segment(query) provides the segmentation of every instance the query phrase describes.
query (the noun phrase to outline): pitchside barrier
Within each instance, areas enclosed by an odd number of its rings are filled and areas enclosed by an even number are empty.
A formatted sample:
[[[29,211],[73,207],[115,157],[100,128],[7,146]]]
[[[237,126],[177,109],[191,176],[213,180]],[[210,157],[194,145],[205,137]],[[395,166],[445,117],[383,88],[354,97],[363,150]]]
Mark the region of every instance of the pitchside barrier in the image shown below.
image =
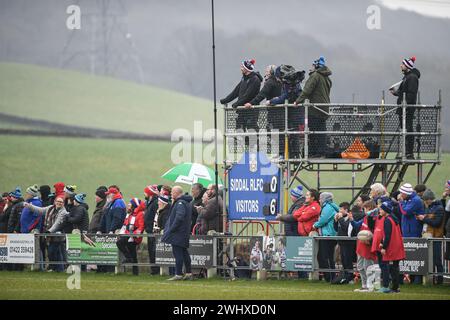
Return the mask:
[[[254,273],[257,279],[264,279],[268,273],[278,276],[288,273],[297,272],[309,273],[309,279],[317,279],[319,274],[325,272],[357,272],[354,264],[353,269],[344,270],[340,261],[339,248],[341,243],[350,243],[356,246],[356,237],[303,237],[271,236],[237,236],[213,235],[211,236],[191,236],[189,249],[193,270],[202,271],[210,277],[218,275],[228,278],[242,277],[251,278]],[[161,242],[161,235],[143,235],[144,240],[138,247],[138,263],[123,263],[124,260],[116,246],[116,242],[119,237],[129,238],[134,235],[96,234],[0,234],[0,264],[30,264],[33,270],[44,270],[47,265],[66,265],[109,266],[114,267],[116,272],[124,272],[125,268],[133,266],[146,267],[159,267],[162,275],[169,274],[169,268],[174,267],[175,263],[170,245]],[[400,273],[426,276],[424,282],[429,277],[441,275],[450,276],[450,261],[444,258],[450,256],[450,238],[404,238],[406,257],[400,264]],[[334,269],[320,268],[317,259],[320,242],[331,242],[335,245],[334,256],[336,265]],[[44,240],[48,244],[59,243],[62,257],[60,261],[49,261],[43,258],[42,249]],[[150,237],[154,239],[155,262],[150,264],[147,241]],[[438,272],[434,267],[436,258],[443,266],[443,272]]]

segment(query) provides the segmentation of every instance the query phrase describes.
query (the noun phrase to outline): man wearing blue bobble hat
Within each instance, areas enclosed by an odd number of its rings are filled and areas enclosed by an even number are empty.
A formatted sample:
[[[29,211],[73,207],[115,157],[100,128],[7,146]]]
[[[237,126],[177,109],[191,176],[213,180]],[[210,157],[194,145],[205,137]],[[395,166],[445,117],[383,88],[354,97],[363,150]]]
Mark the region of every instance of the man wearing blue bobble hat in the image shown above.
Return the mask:
[[[310,71],[309,76],[299,97],[295,102],[295,104],[303,104],[307,98],[310,103],[320,104],[321,103],[330,103],[330,91],[333,83],[329,77],[332,73],[330,69],[326,65],[325,58],[321,55],[318,59],[313,61],[312,68]],[[308,123],[310,131],[326,131],[326,120],[330,108],[323,106],[315,108],[308,108]],[[326,134],[314,135],[314,134],[310,136],[310,157],[320,157],[325,155],[324,148],[326,144]]]
[[[303,194],[303,188],[300,184],[298,186],[290,190],[290,195],[292,204],[288,211],[287,215],[283,215],[279,214],[276,219],[285,223],[285,236],[299,236],[298,231],[298,224],[297,219],[293,218],[293,213],[297,210],[303,205],[305,201],[305,197]]]

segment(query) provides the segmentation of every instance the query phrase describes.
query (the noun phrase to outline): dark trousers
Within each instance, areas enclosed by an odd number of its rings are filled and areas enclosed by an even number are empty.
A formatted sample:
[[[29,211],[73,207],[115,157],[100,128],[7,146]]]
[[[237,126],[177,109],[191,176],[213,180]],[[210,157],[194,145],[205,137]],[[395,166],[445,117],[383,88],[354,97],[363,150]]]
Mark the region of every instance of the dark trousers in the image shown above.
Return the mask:
[[[156,241],[155,237],[149,237],[147,238],[148,248],[149,262],[153,264],[155,263],[156,259]],[[160,268],[155,266],[153,266],[149,269],[152,270],[149,272],[153,275],[161,273],[160,272]]]
[[[434,268],[435,272],[442,273],[444,272],[442,261],[442,242],[433,242],[433,260]],[[434,277],[436,285],[437,284],[442,284],[443,282],[443,275],[439,275]]]
[[[187,248],[182,247],[174,245],[172,245],[172,248],[173,254],[175,258],[175,262],[176,266],[175,267],[176,275],[183,275],[183,264],[185,267],[185,272],[187,273],[191,273],[191,259],[188,251]]]
[[[353,270],[353,263],[355,262],[356,258],[356,243],[353,241],[346,241],[340,243],[340,255],[344,271],[345,270]],[[353,279],[353,272],[351,271],[345,271],[343,272],[344,278],[348,281],[354,280]]]
[[[118,241],[117,240],[117,245],[118,249],[122,252],[126,259],[126,262],[131,263],[137,263],[137,246],[135,242],[129,242],[129,237],[120,237]],[[134,275],[138,275],[139,271],[138,266],[132,266],[132,271]]]
[[[326,134],[313,134],[309,136],[309,145],[308,143],[309,156],[315,157],[320,156],[325,156],[326,150]],[[310,115],[309,120],[308,126],[310,131],[326,131],[326,117],[322,116]]]
[[[63,250],[63,246],[62,242],[57,241],[53,241],[48,244],[48,258],[49,262],[55,262],[55,264],[50,264],[49,267],[51,270],[59,272],[63,272],[64,270],[64,263],[63,265],[64,260],[62,250]]]
[[[249,130],[254,129],[252,130],[258,131],[258,126],[257,126],[259,115],[259,110],[257,109],[240,109],[235,111],[237,115],[236,122],[236,129]]]
[[[318,261],[320,269],[335,269],[334,252],[336,244],[336,240],[320,240],[319,242]],[[324,272],[324,277],[327,282],[331,282],[335,277],[335,272]]]
[[[413,108],[408,108],[407,106],[406,111],[406,131],[409,132],[414,132],[413,123],[414,117],[414,113],[415,109]],[[409,135],[411,136],[406,136],[405,143],[406,155],[412,155],[414,152],[414,144],[415,136]],[[401,116],[400,119],[400,128],[403,129],[403,121]]]
[[[391,280],[392,284],[391,290],[397,290],[399,287],[400,280],[400,276],[399,261],[392,261],[386,262],[382,260],[382,256],[380,252],[377,252],[378,261],[381,271],[382,282],[382,286],[385,288],[389,288],[389,284]]]

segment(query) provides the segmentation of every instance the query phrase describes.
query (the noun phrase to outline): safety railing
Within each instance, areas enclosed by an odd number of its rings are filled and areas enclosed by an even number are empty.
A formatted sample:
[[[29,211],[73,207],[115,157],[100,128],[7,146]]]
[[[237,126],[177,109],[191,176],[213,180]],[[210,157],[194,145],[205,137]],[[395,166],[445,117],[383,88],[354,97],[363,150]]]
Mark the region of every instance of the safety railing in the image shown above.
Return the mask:
[[[272,106],[253,106],[252,108],[240,107],[235,108],[224,106],[224,122],[227,160],[231,162],[236,161],[235,155],[245,151],[259,149],[276,158],[280,156],[285,160],[288,158],[293,161],[304,160],[311,158],[341,158],[343,152],[359,154],[370,159],[384,159],[397,157],[405,161],[412,160],[411,154],[418,160],[423,153],[434,154],[431,159],[439,161],[441,156],[440,142],[441,136],[441,103],[434,105],[353,104],[312,104],[307,102],[300,105],[287,104]]]
[[[193,265],[194,269],[220,270],[217,274],[226,277],[235,277],[237,273],[251,278],[253,271],[284,272],[336,273],[349,272],[353,273],[357,272],[355,264],[351,269],[344,269],[341,263],[336,264],[334,268],[320,266],[318,260],[319,250],[323,250],[321,243],[331,243],[334,261],[339,260],[335,249],[347,242],[356,244],[356,237],[305,237],[230,235],[217,234],[212,236],[191,236],[190,255],[210,262],[204,265]],[[172,256],[169,251],[161,253],[160,235],[141,234],[142,239],[155,239],[155,263],[149,261],[150,256],[142,253],[149,251],[144,245],[137,246],[137,262],[124,262],[116,245],[116,241],[121,238],[137,237],[134,235],[96,234],[51,234],[46,233],[32,235],[35,239],[35,257],[33,263],[35,269],[51,266],[87,265],[108,266],[120,272],[122,267],[160,267],[167,271],[171,263],[158,263],[159,258]],[[450,238],[404,238],[404,243],[406,258],[400,265],[400,273],[428,276],[439,276],[450,277]],[[98,260],[73,260],[74,255],[83,254],[81,242],[95,250],[100,249],[92,255]],[[47,253],[55,249],[56,242],[60,252],[44,259],[41,254],[42,248],[46,248]],[[112,256],[116,255],[116,259],[105,260],[107,250],[113,252]],[[80,243],[71,243],[74,239],[80,236]],[[9,265],[3,261],[2,266]],[[84,235],[87,239],[81,240]],[[78,244],[81,251],[78,253]]]

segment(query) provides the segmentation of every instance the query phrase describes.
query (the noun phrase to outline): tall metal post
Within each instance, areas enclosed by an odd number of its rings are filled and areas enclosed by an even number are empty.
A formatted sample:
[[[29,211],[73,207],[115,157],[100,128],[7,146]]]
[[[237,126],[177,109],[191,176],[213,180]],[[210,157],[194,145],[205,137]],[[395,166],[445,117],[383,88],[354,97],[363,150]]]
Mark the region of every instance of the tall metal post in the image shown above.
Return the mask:
[[[288,100],[285,100],[285,104],[284,108],[285,112],[285,151],[284,149],[285,154],[285,158],[286,164],[285,168],[286,172],[286,178],[284,182],[285,183],[284,198],[284,213],[287,213],[288,209],[288,203],[289,199],[288,195],[289,191],[290,173],[290,168],[289,151],[289,147],[288,126]]]
[[[309,121],[308,119],[309,99],[306,99],[304,104],[305,112],[304,134],[305,135],[304,144],[304,159],[307,161],[309,157]]]
[[[404,162],[406,158],[406,114],[406,93],[403,93],[402,108],[402,120],[401,118],[402,124],[402,162]]]

